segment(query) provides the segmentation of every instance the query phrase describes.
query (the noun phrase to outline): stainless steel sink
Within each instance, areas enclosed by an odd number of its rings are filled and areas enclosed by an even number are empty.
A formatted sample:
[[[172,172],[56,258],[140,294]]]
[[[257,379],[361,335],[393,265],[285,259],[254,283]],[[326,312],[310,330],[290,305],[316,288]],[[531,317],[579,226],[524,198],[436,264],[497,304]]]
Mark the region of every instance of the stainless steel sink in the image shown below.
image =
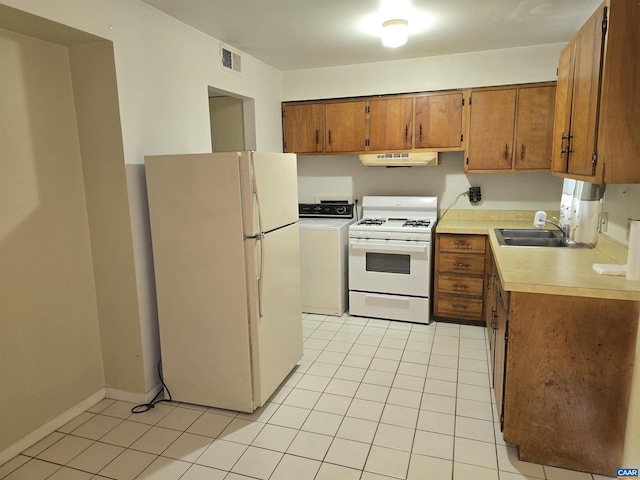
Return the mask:
[[[527,229],[495,229],[496,236],[498,241],[501,246],[513,246],[544,247],[583,248],[591,248],[586,244],[570,242],[563,238],[562,233],[551,230]]]
[[[514,238],[537,238],[544,239],[561,238],[561,235],[559,231],[555,231],[543,229],[496,229],[496,232],[500,232],[503,237]]]

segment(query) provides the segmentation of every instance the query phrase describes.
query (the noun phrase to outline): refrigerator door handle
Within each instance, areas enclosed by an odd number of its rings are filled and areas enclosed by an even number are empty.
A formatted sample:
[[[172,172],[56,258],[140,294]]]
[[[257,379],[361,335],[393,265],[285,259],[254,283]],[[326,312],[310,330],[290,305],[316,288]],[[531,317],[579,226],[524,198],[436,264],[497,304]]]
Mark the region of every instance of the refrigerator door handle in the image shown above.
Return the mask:
[[[263,244],[264,234],[259,234],[257,241],[259,242],[259,255],[257,280],[258,282],[258,318],[263,318],[262,307],[262,294],[263,290],[262,285],[262,278],[264,263],[264,249]]]
[[[254,218],[254,222],[257,221],[257,225],[254,225],[254,229],[256,226],[258,232],[262,232],[262,219],[260,205],[257,182],[256,179],[253,152],[251,152],[250,159],[250,163],[251,185],[253,193],[252,198],[253,204]]]
[[[262,307],[262,275],[264,264],[264,253],[263,240],[266,234],[262,233],[260,233],[250,236],[244,236],[245,240],[250,239],[256,240],[259,244],[258,256],[255,258],[256,264],[256,269],[257,273],[256,277],[258,289],[258,318],[263,318]]]

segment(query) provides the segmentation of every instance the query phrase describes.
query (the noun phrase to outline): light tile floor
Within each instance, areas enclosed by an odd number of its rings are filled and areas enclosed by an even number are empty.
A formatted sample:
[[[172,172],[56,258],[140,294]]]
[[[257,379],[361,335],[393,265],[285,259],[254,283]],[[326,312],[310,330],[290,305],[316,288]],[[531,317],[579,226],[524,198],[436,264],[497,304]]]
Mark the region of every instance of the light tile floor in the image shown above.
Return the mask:
[[[105,399],[1,467],[0,480],[86,480],[90,479],[143,480],[332,480],[453,480],[601,480],[605,477],[518,461],[515,447],[505,444],[500,433],[490,388],[485,328],[438,323],[422,325],[346,316],[340,317],[304,315],[305,354],[298,366],[266,405],[252,415],[180,403],[160,404],[147,413],[131,415],[132,404]]]

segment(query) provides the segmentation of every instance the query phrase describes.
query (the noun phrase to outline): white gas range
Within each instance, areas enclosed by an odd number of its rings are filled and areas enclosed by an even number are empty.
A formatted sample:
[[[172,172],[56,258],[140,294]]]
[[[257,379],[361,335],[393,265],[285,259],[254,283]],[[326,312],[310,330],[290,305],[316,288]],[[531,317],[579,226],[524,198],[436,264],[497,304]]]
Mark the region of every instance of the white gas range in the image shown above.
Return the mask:
[[[349,227],[349,312],[354,315],[422,323],[429,323],[430,316],[432,231],[437,221],[437,197],[369,196],[365,196],[362,203],[363,219]]]

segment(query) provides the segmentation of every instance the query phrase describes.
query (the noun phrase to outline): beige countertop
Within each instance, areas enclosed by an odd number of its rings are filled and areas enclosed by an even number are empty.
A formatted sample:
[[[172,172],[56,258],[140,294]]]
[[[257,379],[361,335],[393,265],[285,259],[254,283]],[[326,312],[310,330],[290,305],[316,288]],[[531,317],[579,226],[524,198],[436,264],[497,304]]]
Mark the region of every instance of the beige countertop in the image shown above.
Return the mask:
[[[627,280],[624,276],[610,276],[598,274],[593,268],[593,264],[625,264],[624,246],[609,241],[601,235],[595,248],[590,249],[576,248],[514,247],[499,245],[494,230],[496,228],[532,228],[532,224],[534,212],[498,212],[494,211],[464,212],[451,211],[436,225],[436,233],[475,234],[488,235],[495,260],[505,290],[510,291],[640,301],[640,282]]]

